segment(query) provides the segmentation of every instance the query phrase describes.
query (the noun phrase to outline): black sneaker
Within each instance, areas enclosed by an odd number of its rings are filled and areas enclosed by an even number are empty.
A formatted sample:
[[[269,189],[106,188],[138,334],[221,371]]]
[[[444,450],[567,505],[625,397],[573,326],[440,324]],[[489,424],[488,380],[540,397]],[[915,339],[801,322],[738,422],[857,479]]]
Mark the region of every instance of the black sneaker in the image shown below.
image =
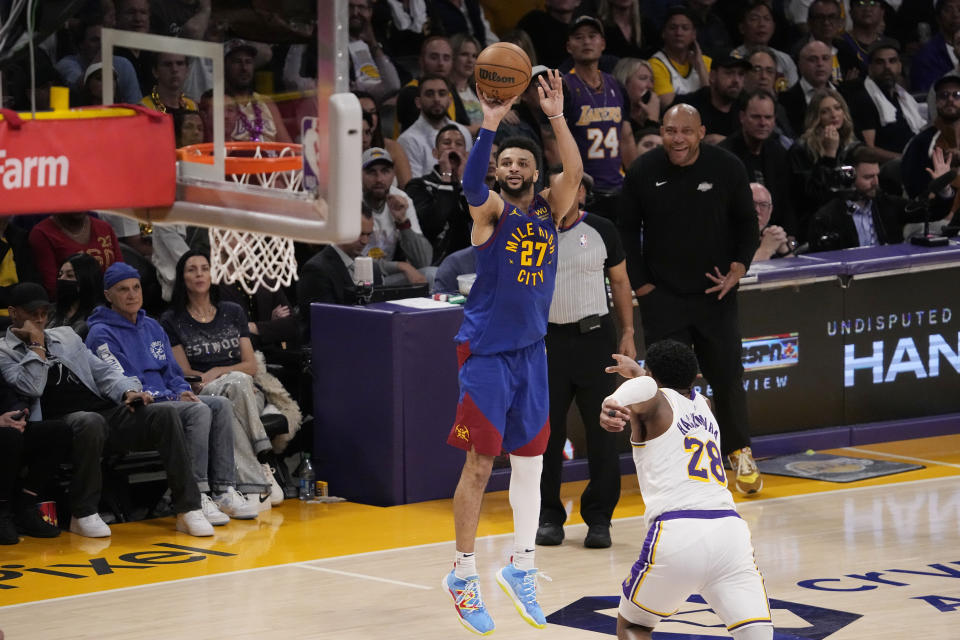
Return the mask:
[[[604,524],[593,524],[588,527],[588,532],[584,540],[584,546],[588,548],[608,548],[612,545],[610,534],[610,525]]]
[[[60,535],[60,529],[44,520],[35,504],[28,504],[18,509],[14,519],[17,531],[27,536],[39,538],[53,538]]]
[[[0,545],[11,545],[19,543],[19,539],[12,515],[8,509],[4,508],[0,510]]]
[[[535,541],[537,545],[546,546],[556,546],[561,544],[564,539],[565,534],[562,525],[548,523],[544,523],[538,528]]]

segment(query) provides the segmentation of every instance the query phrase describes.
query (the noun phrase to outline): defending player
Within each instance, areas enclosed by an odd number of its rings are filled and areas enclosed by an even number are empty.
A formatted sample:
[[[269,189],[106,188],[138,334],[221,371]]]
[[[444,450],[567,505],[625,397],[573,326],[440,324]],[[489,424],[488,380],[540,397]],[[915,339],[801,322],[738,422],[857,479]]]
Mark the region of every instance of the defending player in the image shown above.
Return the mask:
[[[756,566],[748,527],[737,512],[727,485],[721,454],[719,430],[706,398],[691,390],[697,371],[697,358],[689,347],[670,339],[651,344],[646,359],[649,376],[631,359],[614,354],[618,364],[605,370],[631,378],[603,402],[600,425],[610,431],[621,431],[628,422],[640,489],[646,506],[645,519],[648,532],[639,557],[622,586],[616,635],[622,640],[650,639],[656,623],[676,612],[689,595],[698,592],[717,613],[735,640],[770,640],[774,636],[769,607],[760,572]]]
[[[480,96],[484,115],[482,128],[468,158],[462,183],[473,221],[472,242],[475,248],[477,277],[465,309],[465,318],[456,339],[459,363],[460,401],[448,443],[468,452],[453,501],[456,535],[455,569],[444,577],[443,584],[453,598],[461,623],[469,630],[485,635],[495,628],[482,600],[474,551],[482,499],[496,455],[509,451],[512,470],[509,493],[515,528],[512,562],[498,571],[497,580],[526,622],[541,629],[547,625],[536,595],[535,538],[539,518],[542,458],[549,436],[549,397],[544,339],[556,272],[556,239],[558,222],[571,207],[581,180],[582,164],[577,147],[563,117],[562,81],[557,71],[553,70],[538,78],[540,103],[557,139],[564,170],[553,186],[537,194],[533,186],[539,174],[540,149],[527,138],[509,138],[501,142],[495,168],[500,195],[487,189],[484,180],[496,129],[516,98],[499,104]]]

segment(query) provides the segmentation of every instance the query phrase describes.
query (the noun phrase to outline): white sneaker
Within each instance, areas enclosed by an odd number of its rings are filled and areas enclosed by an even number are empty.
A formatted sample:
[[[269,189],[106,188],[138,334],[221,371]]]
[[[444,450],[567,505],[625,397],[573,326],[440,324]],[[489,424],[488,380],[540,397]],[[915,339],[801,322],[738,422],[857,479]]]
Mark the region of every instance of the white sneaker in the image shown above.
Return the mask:
[[[201,509],[191,511],[177,514],[176,530],[193,536],[200,537],[214,536],[214,531],[212,525],[207,521]]]
[[[70,531],[75,534],[91,538],[101,538],[111,536],[111,530],[97,512],[88,516],[71,518]]]
[[[214,501],[205,493],[201,493],[201,510],[205,518],[211,525],[220,526],[227,524],[230,519],[228,515],[222,512]]]
[[[253,509],[260,513],[272,510],[271,495],[268,491],[267,493],[259,494],[250,493],[244,494],[244,498],[249,508]]]
[[[263,463],[261,466],[266,477],[270,484],[270,504],[273,506],[278,506],[284,501],[284,494],[283,490],[278,483],[274,475],[274,470],[268,463]]]
[[[222,512],[235,519],[251,519],[256,518],[258,511],[250,506],[248,500],[233,487],[229,487],[226,491],[215,498],[216,504]]]

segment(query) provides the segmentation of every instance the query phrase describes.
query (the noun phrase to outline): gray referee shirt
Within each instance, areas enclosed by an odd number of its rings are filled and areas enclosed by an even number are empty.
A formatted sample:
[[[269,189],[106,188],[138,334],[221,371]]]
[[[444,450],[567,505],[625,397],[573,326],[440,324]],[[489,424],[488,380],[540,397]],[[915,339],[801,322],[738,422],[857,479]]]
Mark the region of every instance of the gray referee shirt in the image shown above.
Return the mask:
[[[605,282],[605,270],[622,262],[626,258],[619,234],[611,221],[598,215],[582,213],[570,226],[559,228],[558,262],[555,289],[549,312],[548,322],[556,324],[573,323],[592,315],[604,315],[608,313],[607,292]]]

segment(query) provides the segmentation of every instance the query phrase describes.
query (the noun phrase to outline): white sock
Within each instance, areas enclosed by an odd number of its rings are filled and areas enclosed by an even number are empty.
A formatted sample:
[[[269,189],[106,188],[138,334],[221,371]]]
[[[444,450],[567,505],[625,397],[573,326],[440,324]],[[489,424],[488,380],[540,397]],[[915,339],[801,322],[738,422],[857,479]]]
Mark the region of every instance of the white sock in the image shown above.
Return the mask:
[[[526,571],[535,568],[535,548],[525,548],[515,547],[513,552],[512,563],[515,568]]]
[[[525,457],[510,454],[511,476],[509,488],[509,499],[514,515],[514,563],[517,568],[533,569],[533,554],[538,525],[541,500],[540,491],[540,480],[543,463],[542,456]],[[517,559],[522,556],[519,561],[530,566],[520,566]]]
[[[477,575],[476,562],[475,553],[463,553],[456,550],[455,567],[455,576],[460,579],[465,579],[471,576]]]

